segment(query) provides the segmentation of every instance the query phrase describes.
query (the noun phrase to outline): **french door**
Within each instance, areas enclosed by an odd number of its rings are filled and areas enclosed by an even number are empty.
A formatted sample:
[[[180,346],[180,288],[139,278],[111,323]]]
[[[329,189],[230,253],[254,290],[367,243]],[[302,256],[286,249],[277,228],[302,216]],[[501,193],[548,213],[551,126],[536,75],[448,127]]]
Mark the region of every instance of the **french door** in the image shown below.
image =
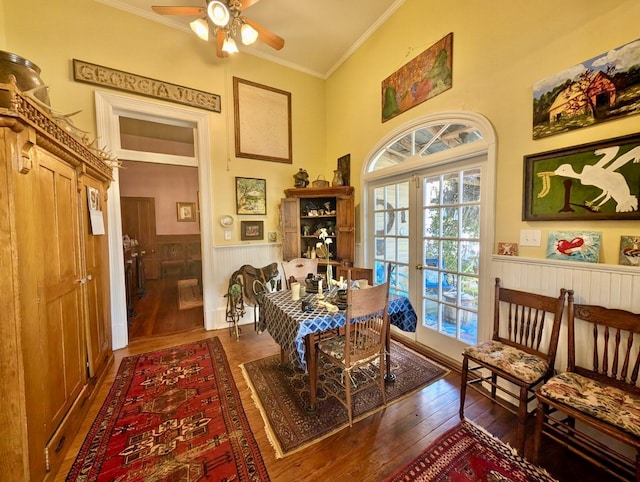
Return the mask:
[[[486,155],[473,158],[425,169],[413,174],[371,183],[369,189],[370,222],[373,246],[369,249],[375,271],[376,283],[384,280],[386,263],[392,264],[391,291],[410,298],[418,316],[418,323],[415,340],[457,360],[464,345],[476,343],[478,339],[478,309],[481,285],[480,281],[483,215],[482,205],[483,165]]]

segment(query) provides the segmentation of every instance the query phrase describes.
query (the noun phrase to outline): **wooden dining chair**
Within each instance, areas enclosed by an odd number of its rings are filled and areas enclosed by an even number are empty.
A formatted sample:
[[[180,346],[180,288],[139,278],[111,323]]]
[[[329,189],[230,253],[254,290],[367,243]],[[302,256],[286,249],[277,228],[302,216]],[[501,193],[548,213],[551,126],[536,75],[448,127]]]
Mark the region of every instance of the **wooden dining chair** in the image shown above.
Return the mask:
[[[613,476],[626,480],[640,480],[640,385],[638,381],[640,366],[640,314],[623,310],[591,305],[573,304],[570,297],[568,308],[568,363],[566,371],[555,376],[537,390],[538,406],[536,416],[533,459],[537,461],[543,433],[607,471]]]
[[[375,383],[379,386],[384,406],[386,406],[386,399],[384,375],[385,371],[385,343],[389,322],[388,311],[389,289],[389,274],[386,282],[369,289],[347,289],[346,325],[340,334],[318,340],[316,350],[316,366],[320,367],[319,362],[320,355],[324,356],[331,366],[326,370],[322,370],[325,376],[324,388],[338,399],[347,409],[350,427],[353,423],[352,396]],[[351,275],[348,271],[348,282],[347,286],[351,287]],[[338,370],[331,368],[336,366]]]
[[[295,278],[299,282],[303,284],[308,274],[311,273],[315,276],[318,272],[318,258],[296,258],[289,261],[282,261],[283,274],[286,284],[286,288],[290,290],[290,282],[291,278]]]
[[[523,456],[525,444],[525,431],[527,419],[533,412],[528,410],[528,405],[535,397],[534,390],[553,375],[559,334],[566,296],[568,291],[561,288],[559,297],[554,297],[502,288],[500,279],[496,277],[495,284],[493,334],[491,339],[466,348],[463,352],[461,379],[459,417],[463,420],[467,386],[518,416],[517,437],[517,449]],[[498,390],[518,401],[517,409],[509,402],[501,397],[497,397]],[[498,378],[515,385],[515,389],[505,383],[499,384]]]

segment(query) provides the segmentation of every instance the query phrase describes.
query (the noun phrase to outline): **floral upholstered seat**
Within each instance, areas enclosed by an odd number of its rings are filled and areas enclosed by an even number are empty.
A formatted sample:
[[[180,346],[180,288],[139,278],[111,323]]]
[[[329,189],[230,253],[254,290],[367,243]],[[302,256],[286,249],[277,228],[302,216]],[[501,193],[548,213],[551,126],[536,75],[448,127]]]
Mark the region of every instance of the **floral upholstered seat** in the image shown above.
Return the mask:
[[[481,342],[477,345],[468,347],[464,350],[464,354],[473,358],[494,366],[528,383],[532,383],[538,380],[547,373],[548,367],[547,361],[539,357],[494,340],[490,340]]]
[[[540,388],[540,393],[554,400],[565,404],[591,416],[618,427],[636,436],[640,436],[640,397],[614,387],[571,372],[567,372],[551,378],[545,385]]]
[[[597,305],[569,303],[567,310],[567,369],[562,373],[552,377],[535,392],[538,402],[535,428],[533,462],[537,462],[543,443],[543,435],[547,435],[554,440],[602,468],[617,479],[640,481],[640,382],[638,378],[640,363],[640,314],[617,308],[609,308]]]

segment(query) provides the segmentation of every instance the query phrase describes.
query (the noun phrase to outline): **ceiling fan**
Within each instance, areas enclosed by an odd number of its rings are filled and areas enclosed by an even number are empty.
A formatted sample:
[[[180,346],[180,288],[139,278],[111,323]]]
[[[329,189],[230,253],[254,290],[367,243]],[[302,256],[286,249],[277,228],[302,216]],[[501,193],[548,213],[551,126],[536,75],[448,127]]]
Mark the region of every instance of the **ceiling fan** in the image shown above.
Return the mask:
[[[241,14],[246,9],[260,0],[207,0],[207,5],[202,7],[194,6],[152,6],[152,10],[158,14],[165,15],[193,16],[198,18],[190,22],[190,26],[196,35],[204,40],[209,40],[209,34],[212,27],[216,40],[216,48],[218,57],[226,57],[230,53],[239,52],[234,37],[238,32],[243,44],[250,45],[259,40],[277,50],[283,49],[285,40],[254,21]]]

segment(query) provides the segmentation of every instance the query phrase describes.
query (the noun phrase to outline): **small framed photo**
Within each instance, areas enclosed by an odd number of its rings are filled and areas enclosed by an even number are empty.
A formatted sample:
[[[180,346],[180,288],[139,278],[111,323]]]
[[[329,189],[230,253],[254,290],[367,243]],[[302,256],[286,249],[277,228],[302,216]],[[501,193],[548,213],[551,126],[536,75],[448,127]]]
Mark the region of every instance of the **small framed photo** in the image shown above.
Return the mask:
[[[196,222],[196,203],[190,202],[177,202],[177,222]]]
[[[264,238],[263,229],[263,221],[241,221],[241,240],[261,240]]]
[[[498,250],[497,254],[499,255],[514,256],[518,256],[518,244],[511,242],[498,242]]]
[[[268,241],[272,243],[277,241],[277,233],[275,232],[269,232],[268,235]]]
[[[236,213],[240,215],[266,215],[266,179],[236,177]]]

